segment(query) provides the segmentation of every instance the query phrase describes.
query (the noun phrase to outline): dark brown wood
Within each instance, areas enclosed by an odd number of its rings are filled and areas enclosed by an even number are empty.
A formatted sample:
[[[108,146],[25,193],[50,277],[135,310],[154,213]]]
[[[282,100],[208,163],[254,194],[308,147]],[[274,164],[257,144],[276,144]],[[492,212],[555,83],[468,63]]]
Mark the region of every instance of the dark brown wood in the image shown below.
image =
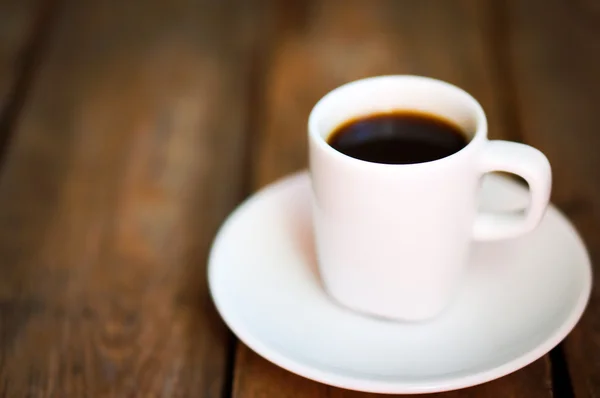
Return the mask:
[[[2,0],[0,3],[0,115],[5,107],[13,89],[20,70],[22,57],[26,51],[40,8],[43,4],[43,0]]]
[[[28,94],[32,82],[44,55],[46,46],[59,6],[59,1],[53,0],[33,0],[17,1],[9,0],[3,2],[0,17],[0,34],[2,43],[0,51],[0,168],[3,161],[6,150],[10,143],[10,139]]]
[[[257,130],[255,154],[256,164],[253,186],[257,189],[290,172],[306,167],[306,122],[310,109],[321,96],[340,84],[370,75],[407,73],[431,76],[449,81],[465,88],[479,99],[487,111],[490,121],[491,136],[495,138],[515,138],[508,127],[513,124],[506,116],[507,105],[503,101],[507,94],[490,45],[496,42],[496,31],[487,26],[492,23],[493,10],[487,8],[492,2],[466,1],[457,2],[359,1],[328,1],[316,2],[279,2],[274,11],[278,22],[270,36],[272,40],[263,76],[264,97]],[[272,365],[240,343],[235,363],[233,396],[237,398],[266,397],[358,397],[376,396],[333,388],[307,380]],[[461,391],[439,395],[448,397],[551,397],[549,358],[545,357],[515,373],[490,383]]]
[[[256,9],[245,2],[200,0],[147,1],[69,1],[65,3],[44,60],[22,113],[0,179],[0,396],[95,397],[108,396],[221,397],[228,386],[226,367],[229,334],[216,314],[207,291],[205,272],[207,252],[218,225],[241,197],[247,101],[256,28],[262,24]]]
[[[516,93],[514,101],[517,106],[524,141],[537,147],[547,154],[552,164],[554,177],[553,200],[573,221],[588,246],[593,264],[597,267],[600,260],[600,160],[597,153],[600,148],[600,125],[598,116],[600,107],[600,4],[594,1],[578,0],[552,0],[520,1],[509,1],[510,59],[514,73]],[[597,287],[600,282],[600,275],[595,271],[595,286],[590,303],[581,322],[567,338],[563,346],[576,398],[600,396],[600,292]]]
[[[333,388],[298,377],[267,362],[239,343],[232,364],[230,335],[216,314],[206,289],[205,267],[208,248],[219,224],[242,196],[306,165],[306,119],[313,104],[329,90],[348,81],[377,74],[410,73],[432,76],[456,83],[474,94],[487,109],[492,137],[525,141],[543,150],[554,164],[554,200],[573,220],[588,244],[594,263],[600,258],[599,217],[595,210],[600,204],[600,161],[594,157],[600,142],[595,114],[600,110],[600,8],[593,0],[413,2],[405,1],[273,1],[267,10],[264,2],[192,0],[157,1],[65,1],[45,58],[34,58],[42,49],[35,37],[44,36],[45,0],[0,0],[0,134],[14,134],[0,171],[0,396],[199,396],[228,396],[233,365],[233,397],[366,397],[370,395]],[[571,382],[577,397],[596,397],[600,391],[599,297],[596,288],[584,319],[554,356],[552,368],[548,356],[507,377],[473,388],[440,395],[446,397],[552,397],[550,373],[554,371],[554,396],[568,395]],[[559,367],[563,351],[571,380]],[[6,123],[6,108],[12,106],[10,123]],[[26,83],[34,78],[28,98]]]

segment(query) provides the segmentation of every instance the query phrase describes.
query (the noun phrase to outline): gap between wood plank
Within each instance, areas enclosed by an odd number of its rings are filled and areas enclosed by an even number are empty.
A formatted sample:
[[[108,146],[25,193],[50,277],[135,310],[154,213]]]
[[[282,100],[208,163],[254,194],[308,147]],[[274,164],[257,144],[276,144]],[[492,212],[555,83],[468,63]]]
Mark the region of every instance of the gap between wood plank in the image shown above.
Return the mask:
[[[508,140],[522,142],[524,136],[522,127],[521,118],[516,105],[517,101],[516,81],[510,61],[511,54],[509,36],[507,29],[508,23],[508,11],[506,1],[491,1],[486,9],[489,14],[487,20],[490,21],[488,32],[488,52],[487,57],[492,60],[491,66],[492,68],[491,72],[494,77],[493,81],[499,82],[494,89],[497,90],[495,94],[498,99],[499,109],[506,131],[503,132],[503,137]]]
[[[561,343],[550,352],[551,366],[551,373],[553,392],[554,396],[558,398],[574,398],[574,392],[571,380],[568,371],[565,354]]]
[[[0,110],[0,169],[2,168],[8,147],[11,139],[12,133],[15,129],[17,122],[33,80],[41,62],[50,37],[55,20],[61,5],[61,0],[46,0],[42,2],[31,26],[29,36],[21,51],[16,64],[17,68],[16,76],[12,84],[5,107]]]
[[[267,30],[260,29],[259,37],[252,49],[246,78],[247,82],[247,93],[246,98],[247,114],[246,127],[244,137],[244,149],[240,172],[242,176],[239,194],[240,202],[248,198],[254,191],[254,180],[257,150],[260,140],[260,134],[259,129],[263,112],[264,98],[262,89],[265,83],[265,76],[267,72],[267,64],[269,57],[269,50],[272,46]],[[233,396],[234,388],[238,339],[228,328],[228,335],[226,364],[222,394],[223,398],[229,398]]]
[[[487,11],[490,13],[488,20],[491,21],[488,32],[489,50],[489,58],[493,60],[493,68],[492,72],[495,76],[494,81],[501,83],[494,89],[498,90],[496,94],[499,99],[500,109],[507,130],[503,135],[512,141],[523,142],[524,138],[522,123],[522,116],[518,110],[517,101],[516,78],[514,74],[510,60],[511,54],[511,47],[510,36],[508,31],[509,19],[508,4],[504,1],[493,1]],[[561,343],[549,352],[552,388],[553,395],[562,398],[570,398],[575,397],[563,349]]]

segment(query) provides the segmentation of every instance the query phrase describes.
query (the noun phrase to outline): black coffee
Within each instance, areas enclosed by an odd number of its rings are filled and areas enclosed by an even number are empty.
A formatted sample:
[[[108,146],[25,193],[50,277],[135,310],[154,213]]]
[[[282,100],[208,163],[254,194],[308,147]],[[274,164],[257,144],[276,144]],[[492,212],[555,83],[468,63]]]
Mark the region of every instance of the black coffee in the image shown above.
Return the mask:
[[[370,162],[389,164],[408,164],[419,163],[437,160],[453,154],[465,147],[468,141],[461,129],[449,121],[434,115],[410,111],[399,111],[395,112],[375,114],[347,121],[336,129],[326,141],[335,149],[351,157]]]

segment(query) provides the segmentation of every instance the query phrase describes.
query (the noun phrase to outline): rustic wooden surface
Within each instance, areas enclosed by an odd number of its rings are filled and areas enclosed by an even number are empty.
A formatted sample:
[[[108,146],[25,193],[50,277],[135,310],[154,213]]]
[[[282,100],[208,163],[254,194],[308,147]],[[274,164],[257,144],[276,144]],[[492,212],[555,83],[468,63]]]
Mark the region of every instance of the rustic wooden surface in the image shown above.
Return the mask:
[[[221,397],[228,383],[226,375],[230,335],[219,319],[207,294],[205,262],[209,245],[220,222],[242,197],[240,169],[244,166],[248,81],[256,21],[254,10],[213,1],[127,1],[82,2],[75,0],[60,5],[51,39],[13,134],[0,179],[0,395],[10,397],[41,396],[74,397],[186,396]]]
[[[53,10],[54,0],[3,0],[0,4],[0,157],[2,157],[20,110],[27,96],[32,76],[40,60],[49,30]]]
[[[600,122],[598,116],[600,109],[600,2],[584,0],[571,1],[553,0],[517,1],[510,2],[509,19],[511,69],[514,76],[514,106],[520,122],[519,128],[525,142],[534,145],[546,153],[552,164],[554,177],[553,200],[572,220],[585,240],[594,266],[600,263],[600,159],[597,155],[600,150]],[[563,343],[566,362],[576,397],[600,397],[600,292],[597,287],[600,283],[600,275],[596,270],[594,287],[588,308],[581,322]]]
[[[306,166],[305,124],[310,109],[323,94],[342,83],[369,75],[411,73],[436,77],[460,85],[478,97],[489,116],[491,137],[523,141],[540,148],[551,158],[555,175],[554,201],[573,219],[589,246],[593,261],[599,257],[600,161],[594,158],[600,143],[595,117],[600,107],[600,7],[592,0],[429,1],[259,0],[89,1],[0,0],[0,133],[7,145],[0,158],[0,397],[86,397],[173,396],[189,397],[371,397],[312,382],[276,367],[235,341],[218,317],[208,295],[205,273],[207,251],[216,229],[233,207],[248,194],[283,176]],[[592,397],[600,395],[599,299],[596,290],[583,321],[554,353],[508,376],[483,385],[437,396],[450,397]]]
[[[5,109],[12,91],[14,91],[14,85],[18,78],[22,65],[23,56],[27,49],[28,42],[31,38],[36,21],[36,17],[41,8],[41,0],[5,0],[1,3],[0,20],[0,110]]]

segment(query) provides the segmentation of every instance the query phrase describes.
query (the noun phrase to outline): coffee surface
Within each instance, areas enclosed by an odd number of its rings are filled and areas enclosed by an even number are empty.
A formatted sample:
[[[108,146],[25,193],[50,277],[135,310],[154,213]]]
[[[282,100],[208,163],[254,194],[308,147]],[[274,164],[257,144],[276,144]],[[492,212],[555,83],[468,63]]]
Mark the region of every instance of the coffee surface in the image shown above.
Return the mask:
[[[468,141],[465,134],[460,128],[449,121],[435,115],[411,111],[397,111],[395,112],[374,114],[347,121],[334,130],[327,140],[328,144],[338,151],[354,158],[370,162],[388,164],[410,164],[427,162],[437,160],[456,153],[467,145]]]

